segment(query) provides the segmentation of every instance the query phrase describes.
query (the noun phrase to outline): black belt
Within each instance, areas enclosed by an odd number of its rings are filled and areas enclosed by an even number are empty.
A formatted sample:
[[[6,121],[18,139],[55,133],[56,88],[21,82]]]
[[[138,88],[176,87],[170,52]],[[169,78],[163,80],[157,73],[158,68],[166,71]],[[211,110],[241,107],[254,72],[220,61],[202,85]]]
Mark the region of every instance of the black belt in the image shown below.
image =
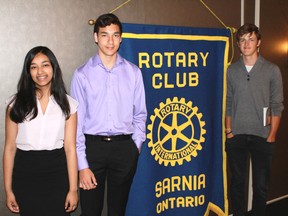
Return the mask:
[[[114,141],[129,140],[131,138],[131,134],[127,135],[118,135],[110,136],[94,135],[89,135],[85,134],[85,136],[90,137],[97,141],[111,142]]]

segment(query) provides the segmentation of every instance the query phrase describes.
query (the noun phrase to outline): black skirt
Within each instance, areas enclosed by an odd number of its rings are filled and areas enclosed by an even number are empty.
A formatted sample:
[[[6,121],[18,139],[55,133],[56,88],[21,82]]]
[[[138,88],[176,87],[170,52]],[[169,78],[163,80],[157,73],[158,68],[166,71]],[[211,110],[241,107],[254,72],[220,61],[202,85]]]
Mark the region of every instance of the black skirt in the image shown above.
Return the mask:
[[[36,151],[25,151],[17,149],[14,162],[12,185],[13,190],[20,209],[20,216],[67,216],[71,214],[65,212],[65,202],[69,187],[66,157],[64,149]]]

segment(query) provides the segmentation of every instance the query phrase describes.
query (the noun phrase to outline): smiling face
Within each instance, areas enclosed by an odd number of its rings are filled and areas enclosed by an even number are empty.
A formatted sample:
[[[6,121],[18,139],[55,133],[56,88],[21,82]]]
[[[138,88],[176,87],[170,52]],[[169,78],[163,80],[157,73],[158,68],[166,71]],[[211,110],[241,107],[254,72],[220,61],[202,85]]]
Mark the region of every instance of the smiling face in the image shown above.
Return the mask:
[[[238,45],[243,56],[245,56],[245,57],[258,55],[258,48],[260,45],[261,41],[257,39],[257,37],[255,33],[253,32],[251,33],[249,33],[245,34],[239,38]]]
[[[95,42],[98,44],[98,52],[101,58],[102,57],[115,57],[120,46],[120,44],[122,40],[119,26],[114,24],[111,24],[111,25],[104,27],[99,28],[99,32],[98,33],[94,33]]]
[[[46,89],[50,89],[51,87],[51,82],[53,75],[53,69],[50,61],[48,57],[42,53],[38,53],[33,59],[30,66],[30,74],[32,79],[35,83],[36,87],[41,90]]]

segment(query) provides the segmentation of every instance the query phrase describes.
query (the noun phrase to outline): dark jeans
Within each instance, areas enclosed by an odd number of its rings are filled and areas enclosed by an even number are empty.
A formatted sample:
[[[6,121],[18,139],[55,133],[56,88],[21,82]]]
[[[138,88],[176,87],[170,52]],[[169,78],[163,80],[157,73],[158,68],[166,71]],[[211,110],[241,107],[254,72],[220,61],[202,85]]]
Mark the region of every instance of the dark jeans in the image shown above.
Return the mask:
[[[253,190],[252,213],[253,216],[263,216],[265,215],[268,187],[270,174],[271,164],[275,148],[274,143],[268,143],[265,138],[260,137],[251,135],[235,135],[234,137],[226,140],[226,148],[227,156],[231,173],[231,181],[230,188],[232,205],[233,215],[236,216],[244,216],[246,211],[245,208],[245,180],[247,176],[247,164],[249,156],[251,157],[252,171]]]
[[[82,214],[80,216],[101,216],[104,200],[105,184],[107,179],[107,200],[108,216],[124,216],[130,188],[136,169],[139,152],[132,138],[125,140],[119,140],[108,142],[99,140],[90,135],[86,135],[86,154],[90,169],[91,169],[95,176],[97,181],[97,189],[87,190],[80,189],[80,201]]]

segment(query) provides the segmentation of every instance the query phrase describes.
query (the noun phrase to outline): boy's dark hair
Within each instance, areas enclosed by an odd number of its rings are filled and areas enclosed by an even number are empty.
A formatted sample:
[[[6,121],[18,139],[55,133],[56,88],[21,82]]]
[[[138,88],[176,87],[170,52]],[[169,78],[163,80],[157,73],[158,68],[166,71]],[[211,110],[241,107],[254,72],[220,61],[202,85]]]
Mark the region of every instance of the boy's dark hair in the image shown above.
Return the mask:
[[[261,39],[261,35],[259,29],[256,25],[248,23],[247,23],[243,25],[238,29],[238,30],[236,34],[236,38],[239,43],[240,38],[244,35],[247,34],[252,34],[254,32],[257,38],[257,40],[260,40]]]
[[[115,15],[111,13],[106,13],[108,14],[104,14],[98,17],[95,23],[94,28],[94,33],[97,33],[98,35],[99,29],[100,28],[102,28],[108,26],[112,24],[118,25],[119,27],[120,33],[122,36],[122,25],[118,17]]]

